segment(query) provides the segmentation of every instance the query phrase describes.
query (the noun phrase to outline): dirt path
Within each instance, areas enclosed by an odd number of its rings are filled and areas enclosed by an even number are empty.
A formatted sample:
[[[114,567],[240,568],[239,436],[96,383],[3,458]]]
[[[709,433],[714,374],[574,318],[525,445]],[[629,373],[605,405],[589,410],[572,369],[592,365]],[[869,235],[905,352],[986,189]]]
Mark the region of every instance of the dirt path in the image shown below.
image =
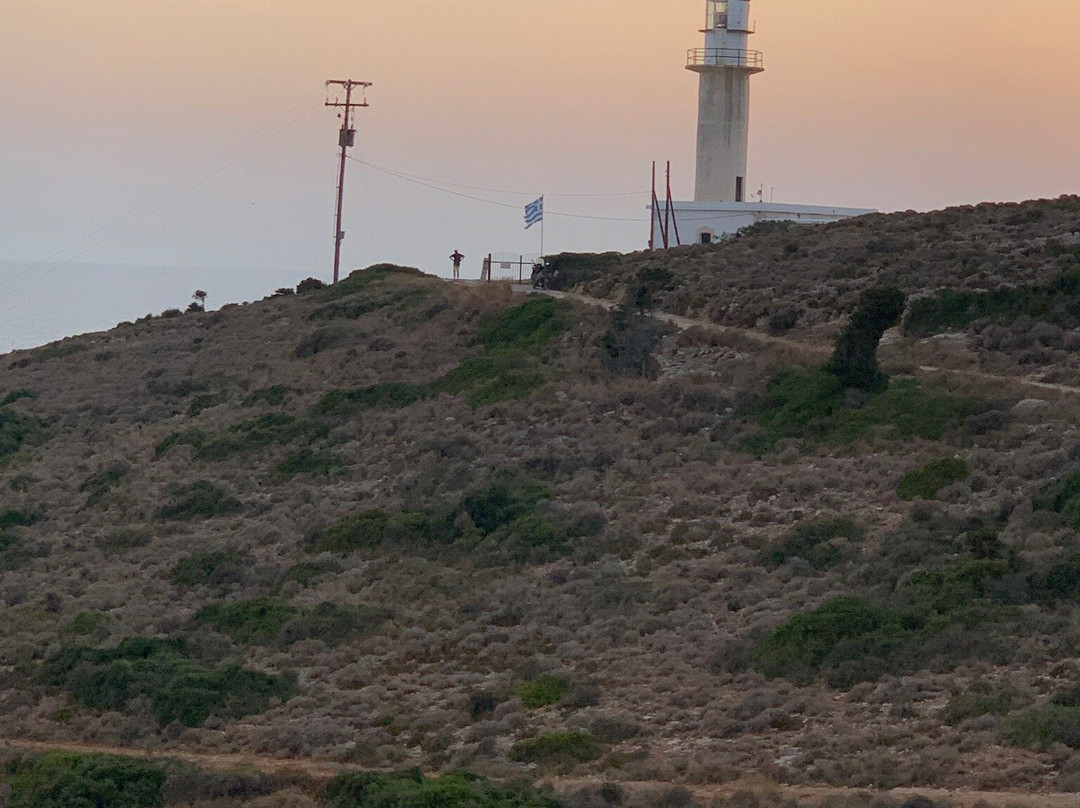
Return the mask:
[[[754,330],[720,325],[707,320],[696,319],[662,312],[653,312],[652,316],[681,330],[699,328],[713,333],[737,336],[766,347],[782,348],[816,360],[826,358],[831,352],[831,346],[813,344],[762,333]],[[1080,388],[1035,380],[1023,377],[998,375],[975,370],[967,370],[921,365],[916,368],[918,373],[929,376],[942,376],[989,386],[997,389],[1008,388],[1073,395],[1080,395]],[[548,296],[575,301],[610,311],[619,305],[611,300],[595,298],[575,293],[548,291],[542,291]],[[531,291],[531,287],[514,287],[520,291]],[[1080,806],[1080,802],[1074,804]]]
[[[132,747],[68,742],[48,742],[6,738],[0,738],[0,750],[42,754],[50,752],[73,752],[85,754],[100,754],[132,757],[153,760],[176,760],[210,770],[223,771],[253,769],[269,774],[303,775],[319,783],[327,781],[341,772],[359,770],[361,767],[303,758],[287,758],[241,753],[216,754],[166,748]]]
[[[173,760],[216,771],[255,770],[267,774],[307,778],[314,790],[341,772],[368,770],[363,767],[305,758],[287,758],[241,753],[206,753],[187,750],[150,748],[67,742],[49,742],[0,738],[0,751],[14,751],[41,754],[52,752],[73,752],[87,754],[105,754],[155,760]],[[894,790],[880,793],[901,800],[919,795],[941,801],[955,808],[1079,808],[1080,794],[1000,792],[915,788]],[[851,796],[866,790],[818,786],[782,786],[756,778],[718,786],[691,786],[690,790],[701,804],[708,806],[715,798],[730,798],[742,790],[762,795],[771,794],[815,805],[826,799]],[[540,780],[562,794],[604,781],[588,778],[557,778]],[[670,788],[672,784],[653,781],[618,782],[627,791],[652,791]]]
[[[958,808],[1079,808],[1080,794],[1052,793],[993,792],[923,788],[901,788],[888,791],[874,792],[875,796],[885,796],[901,801],[920,796]],[[689,790],[700,804],[708,806],[716,799],[729,799],[742,791],[757,795],[778,797],[784,800],[796,800],[809,806],[816,806],[825,801],[865,794],[870,790],[815,786],[783,786],[756,778],[752,778],[720,786],[690,786]],[[554,778],[545,781],[561,793],[575,790],[590,785],[598,785],[599,781],[586,779]],[[664,789],[670,785],[654,782],[619,782],[627,791]]]

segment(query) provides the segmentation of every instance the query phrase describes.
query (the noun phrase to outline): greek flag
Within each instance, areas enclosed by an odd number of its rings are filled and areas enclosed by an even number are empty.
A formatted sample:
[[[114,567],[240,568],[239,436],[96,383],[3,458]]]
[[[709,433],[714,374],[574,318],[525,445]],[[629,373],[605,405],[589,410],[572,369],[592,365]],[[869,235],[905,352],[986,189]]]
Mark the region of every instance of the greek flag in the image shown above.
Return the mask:
[[[532,203],[525,206],[525,229],[529,229],[534,225],[543,221],[544,215],[544,198],[541,197]]]

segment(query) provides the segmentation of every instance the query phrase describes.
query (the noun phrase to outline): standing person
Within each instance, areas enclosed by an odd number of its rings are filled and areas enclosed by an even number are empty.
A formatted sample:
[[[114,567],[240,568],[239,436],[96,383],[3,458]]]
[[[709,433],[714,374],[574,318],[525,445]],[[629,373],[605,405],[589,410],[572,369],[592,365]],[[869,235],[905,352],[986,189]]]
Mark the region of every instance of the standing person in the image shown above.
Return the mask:
[[[453,280],[460,280],[460,268],[465,256],[456,250],[451,254],[450,258],[453,263]]]

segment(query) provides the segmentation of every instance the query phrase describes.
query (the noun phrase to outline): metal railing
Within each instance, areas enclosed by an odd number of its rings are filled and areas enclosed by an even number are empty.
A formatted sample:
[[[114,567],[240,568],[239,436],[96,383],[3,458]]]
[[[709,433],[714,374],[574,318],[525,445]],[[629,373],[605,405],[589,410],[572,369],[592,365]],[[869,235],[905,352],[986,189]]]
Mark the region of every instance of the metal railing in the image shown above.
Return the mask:
[[[533,265],[541,258],[538,254],[502,253],[490,253],[484,258],[481,276],[481,281],[508,281],[523,283],[531,278]]]
[[[763,56],[762,51],[733,49],[703,48],[697,48],[688,50],[687,67],[730,67],[743,68],[758,71],[763,70]]]

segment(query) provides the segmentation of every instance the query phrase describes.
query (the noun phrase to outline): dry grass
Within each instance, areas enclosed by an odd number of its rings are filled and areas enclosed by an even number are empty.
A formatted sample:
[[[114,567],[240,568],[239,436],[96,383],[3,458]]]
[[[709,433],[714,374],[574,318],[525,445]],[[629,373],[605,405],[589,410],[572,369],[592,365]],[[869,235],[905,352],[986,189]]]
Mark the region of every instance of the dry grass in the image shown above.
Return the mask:
[[[926,504],[904,502],[897,493],[902,475],[939,457],[962,455],[973,474],[938,491],[941,512],[953,520],[984,515],[998,520],[999,540],[1025,569],[1046,570],[1080,553],[1075,530],[1052,511],[1032,509],[1032,497],[1050,481],[1070,475],[1080,461],[1071,401],[1022,402],[1013,394],[936,440],[898,440],[881,430],[841,446],[787,437],[759,459],[741,450],[756,398],[776,371],[810,364],[848,301],[861,287],[952,243],[968,274],[915,273],[908,291],[999,276],[1005,265],[986,257],[986,243],[1012,244],[1026,233],[996,209],[874,220],[665,255],[689,274],[668,299],[673,309],[745,326],[758,301],[805,306],[812,313],[788,335],[819,346],[803,354],[738,336],[688,331],[661,340],[656,380],[616,378],[602,364],[605,312],[574,306],[567,331],[528,351],[545,381],[530,395],[487,405],[445,392],[349,414],[311,412],[327,393],[395,382],[426,386],[487,350],[479,340],[488,318],[522,304],[506,290],[449,285],[428,277],[382,271],[341,289],[281,297],[218,312],[144,321],[79,339],[80,349],[11,356],[4,389],[35,391],[6,406],[45,425],[40,441],[26,442],[0,466],[5,508],[37,517],[1,531],[10,539],[0,585],[6,627],[0,638],[0,695],[9,736],[323,759],[362,766],[466,768],[506,778],[526,772],[508,756],[515,742],[579,732],[606,738],[597,758],[572,767],[613,780],[717,784],[754,771],[786,784],[822,783],[855,788],[938,787],[1053,789],[1079,776],[1075,752],[1009,748],[992,715],[949,727],[940,717],[949,700],[981,678],[1024,695],[1017,704],[1042,705],[1080,673],[1072,659],[1080,631],[1071,603],[1023,605],[1036,630],[1007,662],[975,655],[947,666],[882,677],[839,693],[820,681],[767,680],[747,665],[750,647],[787,618],[855,590],[876,598],[922,563],[887,554]],[[147,710],[89,710],[37,679],[38,662],[72,643],[107,648],[136,635],[183,639],[190,654],[208,664],[295,675],[298,695],[239,721],[212,717],[201,727],[162,726]],[[274,597],[302,616],[377,608],[387,617],[352,637],[300,630],[284,641],[242,642],[193,619],[206,605]],[[312,537],[349,516],[375,511],[450,515],[449,543],[397,542],[352,553],[312,554]],[[236,434],[230,427],[282,412],[323,427],[205,458],[182,441],[156,458],[155,446],[175,433]],[[796,556],[762,563],[802,525],[838,515],[856,523],[835,563],[816,566]],[[463,501],[511,479],[549,492],[532,513],[481,531]],[[184,521],[155,519],[177,492],[203,479],[243,506]],[[572,540],[556,555],[508,552],[504,539],[535,537],[540,523],[559,525]],[[528,709],[514,693],[545,676],[569,684],[557,701]],[[792,264],[764,289],[760,262],[733,274],[713,270],[752,258]],[[837,277],[834,265],[862,250],[869,278]],[[197,563],[175,578],[181,560],[244,559],[200,578]],[[871,239],[901,239],[897,252],[866,252]],[[328,327],[334,333],[312,354],[296,349]],[[1047,274],[1020,256],[1017,282]],[[1056,228],[1072,213],[1063,204],[1045,214]],[[286,463],[300,451],[333,464]],[[477,693],[494,695],[487,710],[471,711]],[[781,256],[791,238],[800,244],[794,258]],[[619,272],[595,285],[618,289]],[[1000,237],[969,241],[988,227]],[[1029,239],[1049,238],[1033,223]]]

